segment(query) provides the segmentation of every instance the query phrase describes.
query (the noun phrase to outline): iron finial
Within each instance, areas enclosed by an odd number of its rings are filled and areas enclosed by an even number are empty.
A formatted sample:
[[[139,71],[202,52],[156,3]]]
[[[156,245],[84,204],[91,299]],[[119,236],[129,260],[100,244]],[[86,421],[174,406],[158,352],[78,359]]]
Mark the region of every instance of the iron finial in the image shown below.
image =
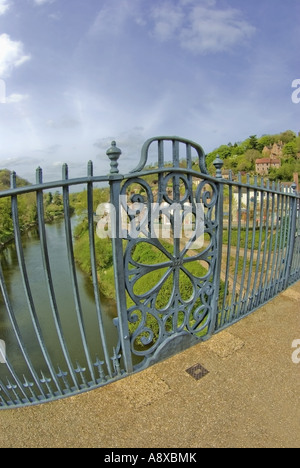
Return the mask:
[[[106,153],[109,158],[111,162],[111,169],[110,173],[113,174],[118,174],[119,172],[118,165],[118,161],[122,153],[122,152],[116,145],[116,141],[112,141],[111,146]]]
[[[216,156],[218,157],[214,160],[213,165],[215,166],[216,170],[216,178],[220,179],[224,178],[222,176],[222,169],[224,165],[224,163],[221,159],[219,155]]]

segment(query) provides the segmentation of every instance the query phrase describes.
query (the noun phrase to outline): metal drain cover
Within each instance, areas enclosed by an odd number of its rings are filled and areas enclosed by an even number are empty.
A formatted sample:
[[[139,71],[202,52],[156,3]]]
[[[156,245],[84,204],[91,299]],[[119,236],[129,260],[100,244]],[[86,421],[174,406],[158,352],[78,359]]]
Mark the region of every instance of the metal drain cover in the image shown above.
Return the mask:
[[[199,380],[208,374],[209,374],[209,371],[206,369],[200,364],[197,364],[192,367],[186,370],[186,372],[190,375],[197,381]]]

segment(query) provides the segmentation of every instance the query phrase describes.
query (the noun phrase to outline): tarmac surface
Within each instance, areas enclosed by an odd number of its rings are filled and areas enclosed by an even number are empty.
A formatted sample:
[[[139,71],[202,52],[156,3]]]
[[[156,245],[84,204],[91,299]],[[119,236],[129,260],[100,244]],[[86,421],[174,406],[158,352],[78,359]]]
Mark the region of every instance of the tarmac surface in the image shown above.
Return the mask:
[[[148,369],[102,388],[74,397],[30,408],[0,411],[0,448],[198,448],[223,447],[300,448],[300,364],[293,363],[300,354],[292,345],[295,340],[300,340],[300,282],[256,312],[211,339]],[[209,373],[197,381],[185,371],[196,364],[201,364]]]

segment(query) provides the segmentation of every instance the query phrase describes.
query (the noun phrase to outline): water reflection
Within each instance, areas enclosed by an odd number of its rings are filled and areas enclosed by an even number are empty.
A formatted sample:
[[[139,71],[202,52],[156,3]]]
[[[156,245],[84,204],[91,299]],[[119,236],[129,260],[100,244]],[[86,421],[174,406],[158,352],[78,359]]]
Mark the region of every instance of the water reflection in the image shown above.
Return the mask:
[[[65,341],[68,347],[74,366],[79,362],[81,366],[86,366],[85,356],[83,351],[77,318],[67,254],[64,221],[58,221],[50,225],[46,225],[46,229],[53,283]],[[23,236],[23,246],[31,292],[44,339],[54,366],[66,368],[65,362],[57,334],[45,276],[38,233],[37,230],[32,230]],[[47,372],[47,367],[40,349],[32,323],[17,257],[16,247],[13,243],[0,253],[0,257],[10,303],[12,307],[28,353],[35,367],[39,371]],[[97,358],[103,359],[104,353],[102,348],[96,311],[94,293],[92,282],[77,268],[78,283],[86,333],[91,359],[95,362]],[[18,374],[27,376],[26,366],[20,350],[7,313],[2,295],[0,292],[0,338],[6,342],[7,354]],[[116,304],[102,297],[103,315],[110,357],[113,355],[113,348],[118,342],[117,331],[113,323],[113,319],[116,315]],[[6,365],[0,364],[0,379],[4,379],[7,375]],[[76,224],[76,217],[71,221]]]

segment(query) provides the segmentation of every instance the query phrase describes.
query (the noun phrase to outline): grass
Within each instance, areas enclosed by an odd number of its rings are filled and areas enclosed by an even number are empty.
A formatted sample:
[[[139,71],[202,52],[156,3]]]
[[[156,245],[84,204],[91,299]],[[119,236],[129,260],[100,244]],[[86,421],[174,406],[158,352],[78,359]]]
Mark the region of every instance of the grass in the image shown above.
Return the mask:
[[[131,335],[136,334],[141,327],[141,333],[137,334],[134,345],[138,351],[146,350],[157,341],[161,332],[159,326],[164,326],[166,333],[174,333],[187,327],[199,336],[205,335],[207,331],[207,309],[202,307],[201,297],[197,298],[190,312],[190,316],[186,318],[186,303],[190,302],[192,305],[193,297],[199,296],[199,291],[194,291],[194,286],[185,272],[181,268],[177,281],[175,273],[170,272],[170,267],[162,267],[146,274],[136,281],[132,287],[134,295],[138,297],[141,306],[137,305],[127,293],[127,305],[131,310],[129,327]],[[171,261],[167,255],[156,247],[146,242],[141,242],[135,246],[131,254],[133,260],[141,265],[154,265],[163,264]],[[196,278],[206,277],[208,270],[196,259],[194,262],[185,263],[184,268]],[[172,307],[177,290],[179,294],[179,312]],[[165,241],[161,243],[168,253],[173,253],[173,245]],[[224,296],[225,284],[221,283],[221,301]],[[140,308],[149,307],[149,312],[142,314]],[[131,280],[135,279],[133,274]]]

